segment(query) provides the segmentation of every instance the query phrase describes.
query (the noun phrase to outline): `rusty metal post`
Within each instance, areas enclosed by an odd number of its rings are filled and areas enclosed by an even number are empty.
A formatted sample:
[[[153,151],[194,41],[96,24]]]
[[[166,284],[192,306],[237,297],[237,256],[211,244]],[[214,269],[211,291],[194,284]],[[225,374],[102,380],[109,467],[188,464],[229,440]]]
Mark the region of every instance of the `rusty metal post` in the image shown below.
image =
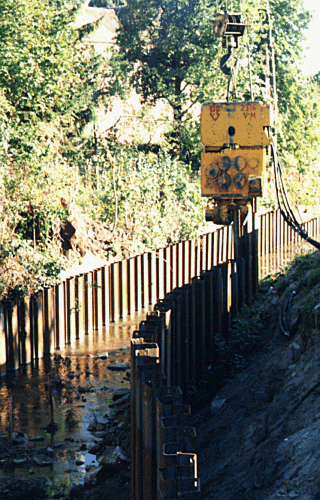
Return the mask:
[[[120,305],[120,317],[121,319],[125,319],[127,317],[128,313],[128,264],[127,260],[123,260],[118,263],[119,267],[119,283]]]
[[[112,322],[117,322],[120,318],[120,266],[119,262],[115,262],[110,265],[110,310],[111,316],[110,318]]]
[[[142,424],[142,440],[143,444],[142,448],[143,462],[143,500],[153,500],[157,498],[157,463],[156,440],[156,400],[159,395],[163,393],[163,379],[160,369],[151,371],[148,382],[143,384],[142,401],[143,401]]]
[[[109,327],[110,317],[110,312],[109,308],[110,304],[110,293],[109,272],[109,267],[110,266],[106,265],[102,268],[102,291],[103,311],[103,315],[102,313],[103,321],[103,326]]]
[[[169,245],[168,247],[167,247],[163,249],[164,269],[164,296],[171,292],[171,253]]]
[[[262,236],[263,230],[263,217],[262,215],[260,216],[256,216],[256,224],[258,232],[258,255],[257,253],[258,259],[258,263],[259,275],[258,279],[261,279],[263,272],[264,263],[263,258],[263,240]]]
[[[172,316],[172,311],[174,307],[174,300],[172,296],[167,296],[164,300],[159,300],[155,306],[155,310],[160,312],[163,323],[161,334],[161,338],[159,343],[160,347],[161,356],[160,360],[162,369],[167,381],[167,386],[172,385],[172,323],[173,325]]]
[[[66,279],[66,343],[72,345],[76,338],[76,312],[75,289],[75,277],[71,277]]]
[[[83,339],[85,335],[86,331],[85,305],[85,278],[83,274],[75,277],[75,297],[76,319],[76,338]]]
[[[170,245],[170,249],[171,273],[171,284],[170,288],[172,292],[177,286],[177,246],[175,245]]]
[[[25,297],[19,301],[18,306],[19,331],[20,351],[20,364],[23,365],[30,364],[33,358],[32,339],[30,312],[30,297]]]
[[[55,299],[54,288],[44,288],[44,324],[43,337],[44,347],[43,354],[46,355],[50,354],[54,352],[55,346]]]
[[[271,254],[270,245],[270,212],[268,212],[265,216],[265,235],[264,233],[265,241],[265,261],[266,265],[265,266],[265,275],[271,274],[270,273],[270,252]]]
[[[190,407],[183,405],[180,400],[176,405],[174,400],[178,397],[174,395],[171,397],[159,397],[157,401],[157,462],[158,466],[157,489],[157,499],[174,499],[179,497],[193,498],[193,495],[198,494],[200,489],[197,474],[197,458],[195,454],[190,452],[189,449],[195,435],[195,430],[187,426],[190,418]]]
[[[148,255],[149,254],[145,253],[141,255],[141,272],[142,294],[142,308],[147,309],[148,309],[149,305],[149,281],[150,275],[149,277],[148,260]]]
[[[127,294],[128,292],[128,314],[130,315],[134,315],[136,310],[136,282],[137,278],[136,273],[136,263],[135,258],[130,258],[127,262],[128,287]]]
[[[207,356],[206,355],[207,364],[211,364],[213,360],[214,351],[215,343],[215,322],[214,318],[216,309],[216,305],[214,301],[214,283],[213,274],[212,270],[205,273],[204,277],[206,289],[205,296],[205,319],[206,323],[205,328],[206,346]]]
[[[196,274],[196,241],[195,239],[191,239],[189,243],[189,283]]]
[[[95,269],[92,273],[93,276],[92,281],[92,308],[93,326],[93,330],[101,332],[103,319],[102,321],[102,269]]]
[[[157,299],[157,272],[156,253],[152,252],[148,254],[149,279],[149,305],[153,305],[152,306],[156,303]]]
[[[32,307],[32,336],[34,340],[34,359],[42,358],[44,350],[43,335],[44,328],[43,307],[43,292],[38,292],[32,296],[31,309]]]
[[[195,373],[195,381],[196,383],[200,381],[207,366],[209,357],[206,331],[206,291],[205,280],[202,278],[195,281],[195,302],[196,306],[195,313],[195,326],[196,324],[194,343],[195,341],[195,347],[193,351],[195,350],[195,364],[196,368]]]
[[[142,385],[145,381],[146,369],[144,369],[145,365],[158,364],[159,351],[157,343],[146,343],[142,339],[132,339],[131,344],[131,406],[130,410],[131,420],[131,500],[143,500],[143,480],[142,431]]]
[[[12,303],[8,301],[6,304],[6,314],[7,336],[6,354],[7,362],[7,371],[13,371],[19,369],[19,342],[18,319],[18,309],[17,304]]]
[[[6,321],[5,307],[5,303],[1,301],[0,306],[0,376],[1,376],[5,375],[7,366],[6,346],[7,342]]]
[[[164,298],[166,292],[165,289],[165,250],[166,249],[162,248],[157,251],[157,277],[158,275],[157,283],[157,296],[158,300]]]
[[[172,334],[171,345],[167,345],[167,349],[172,349],[171,369],[172,375],[172,384],[181,386],[183,390],[187,384],[184,380],[184,375],[186,375],[188,363],[188,357],[187,350],[188,346],[185,335],[187,330],[184,330],[183,325],[185,321],[185,325],[189,324],[188,317],[188,303],[186,299],[186,292],[185,288],[176,289],[172,294],[174,301],[174,306],[172,310],[172,323],[171,336]]]
[[[202,241],[200,237],[197,237],[195,241],[196,246],[195,247],[195,262],[194,275],[191,277],[199,276],[201,271],[201,266],[202,250],[201,245],[202,247]]]
[[[189,367],[188,372],[188,383],[194,385],[196,377],[197,355],[197,340],[196,342],[197,334],[196,311],[198,306],[197,299],[196,288],[199,277],[194,277],[188,291],[189,291],[189,302],[188,300],[189,308],[189,339],[187,339],[188,348],[188,352],[187,363]],[[186,389],[182,385],[182,390],[185,391]]]
[[[212,267],[218,265],[219,244],[218,238],[219,234],[216,230],[213,234],[213,252]]]
[[[238,313],[239,309],[239,304],[238,300],[239,294],[239,290],[238,269],[238,264],[233,259],[230,263],[231,269],[231,311],[232,315],[234,315]]]
[[[55,345],[57,349],[63,349],[65,345],[65,296],[64,292],[65,286],[64,282],[61,282],[54,287],[55,292],[56,314],[56,332]]]
[[[259,237],[258,230],[254,225],[252,235],[252,242],[253,262],[252,266],[253,270],[253,295],[257,295],[259,288],[259,258],[258,239]]]
[[[278,267],[283,266],[284,262],[284,254],[283,250],[284,246],[284,229],[283,218],[281,215],[280,211],[278,209],[277,214],[277,218],[278,238],[277,248],[278,252]]]
[[[184,259],[183,248],[183,244],[182,242],[175,244],[176,248],[177,269],[177,286],[180,287],[185,283],[183,283],[184,271]]]
[[[135,284],[135,311],[140,312],[141,312],[143,306],[142,305],[143,294],[142,287],[142,266],[141,255],[138,255],[134,257],[134,262]]]
[[[208,234],[206,233],[201,236],[201,267],[198,276],[200,276],[201,272],[202,271],[207,270],[208,266],[208,252],[207,254],[208,246]]]
[[[93,289],[92,291],[93,283],[93,276],[91,272],[89,272],[84,274],[84,291],[85,297],[84,295],[85,317],[85,334],[91,335],[93,331],[93,324],[92,303],[92,299]]]
[[[191,281],[190,274],[190,240],[188,241],[183,241],[183,253],[184,269],[183,284],[187,284]]]
[[[212,232],[207,234],[207,270],[210,270],[213,265],[213,234]]]
[[[253,294],[254,283],[253,260],[253,249],[254,251],[252,235],[253,233],[248,231],[248,227],[246,225],[244,229],[245,229],[243,238],[245,259],[245,273],[246,291],[246,295],[245,300],[247,305],[251,306],[252,302]]]

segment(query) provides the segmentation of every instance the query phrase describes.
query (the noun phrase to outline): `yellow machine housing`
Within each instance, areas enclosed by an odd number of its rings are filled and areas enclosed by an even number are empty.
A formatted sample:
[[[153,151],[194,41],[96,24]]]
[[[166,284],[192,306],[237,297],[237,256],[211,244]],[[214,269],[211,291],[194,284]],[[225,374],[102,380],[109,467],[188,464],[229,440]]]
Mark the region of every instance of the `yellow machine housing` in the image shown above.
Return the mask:
[[[247,206],[255,197],[263,195],[263,180],[268,159],[267,148],[271,143],[272,109],[271,105],[258,102],[249,102],[247,103],[210,103],[202,105],[201,116],[201,140],[204,147],[201,159],[201,179],[202,195],[210,198],[206,214],[207,220],[212,220],[218,224],[229,224],[232,220],[232,215],[235,209],[240,209],[244,215],[247,211]]]

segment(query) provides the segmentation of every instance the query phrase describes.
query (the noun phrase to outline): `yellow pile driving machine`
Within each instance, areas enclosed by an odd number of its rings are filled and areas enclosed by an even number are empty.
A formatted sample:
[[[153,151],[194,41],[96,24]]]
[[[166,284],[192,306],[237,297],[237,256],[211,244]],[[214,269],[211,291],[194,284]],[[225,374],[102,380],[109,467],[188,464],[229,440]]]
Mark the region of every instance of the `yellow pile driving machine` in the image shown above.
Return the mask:
[[[273,123],[273,109],[272,105],[259,102],[229,102],[230,87],[233,83],[235,98],[237,98],[236,89],[237,60],[232,51],[238,47],[238,38],[244,34],[246,25],[240,13],[230,14],[226,12],[217,18],[214,24],[215,34],[222,39],[222,46],[228,49],[228,53],[223,56],[220,63],[220,68],[228,77],[227,102],[206,103],[202,106],[201,115],[201,140],[204,147],[201,159],[201,175],[202,195],[209,198],[206,211],[206,220],[219,224],[226,225],[231,223],[234,219],[236,214],[240,214],[240,220],[244,219],[248,211],[248,207],[256,197],[262,196],[266,166],[269,161],[269,152],[272,141],[271,130]],[[230,63],[235,60],[235,65],[231,67]]]
[[[222,102],[203,104],[201,114],[201,140],[204,147],[201,160],[201,175],[202,195],[209,198],[206,214],[206,220],[219,224],[228,224],[232,222],[235,210],[239,210],[241,215],[245,215],[248,210],[248,205],[255,198],[262,195],[266,167],[268,160],[268,147],[272,144],[271,131],[273,119],[271,105],[258,102],[252,102],[236,103]]]

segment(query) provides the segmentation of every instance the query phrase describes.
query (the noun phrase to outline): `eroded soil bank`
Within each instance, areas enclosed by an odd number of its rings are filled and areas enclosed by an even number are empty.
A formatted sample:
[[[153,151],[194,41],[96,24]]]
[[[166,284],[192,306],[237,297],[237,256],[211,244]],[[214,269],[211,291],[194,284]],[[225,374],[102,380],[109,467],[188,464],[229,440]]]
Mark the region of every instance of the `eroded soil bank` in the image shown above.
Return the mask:
[[[248,353],[247,360],[249,366],[226,384],[214,397],[210,407],[206,407],[197,417],[199,474],[201,478],[201,495],[204,500],[274,500],[283,499],[320,500],[320,479],[319,475],[320,459],[320,379],[319,375],[320,359],[320,324],[319,320],[320,302],[320,254],[317,252],[311,256],[301,259],[287,275],[276,280],[274,286],[259,297],[251,318],[251,327],[255,324],[258,334],[262,326],[261,340],[254,353]],[[243,340],[247,332],[243,321]]]

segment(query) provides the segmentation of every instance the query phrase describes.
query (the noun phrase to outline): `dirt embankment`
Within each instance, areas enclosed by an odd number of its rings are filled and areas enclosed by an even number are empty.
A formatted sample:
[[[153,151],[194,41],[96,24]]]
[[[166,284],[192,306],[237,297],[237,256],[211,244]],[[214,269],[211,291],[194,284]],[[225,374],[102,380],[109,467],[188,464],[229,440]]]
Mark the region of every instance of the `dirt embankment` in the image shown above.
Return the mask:
[[[197,427],[199,472],[201,479],[201,498],[205,500],[273,500],[284,499],[315,500],[320,498],[320,479],[319,475],[320,455],[320,379],[319,375],[320,357],[320,252],[301,258],[287,274],[270,283],[258,300],[251,317],[251,326],[257,324],[257,332],[263,323],[263,332],[258,350],[247,357],[248,367],[232,379],[220,390],[211,403],[198,418],[199,423]],[[242,334],[244,338],[247,334],[245,327]]]

